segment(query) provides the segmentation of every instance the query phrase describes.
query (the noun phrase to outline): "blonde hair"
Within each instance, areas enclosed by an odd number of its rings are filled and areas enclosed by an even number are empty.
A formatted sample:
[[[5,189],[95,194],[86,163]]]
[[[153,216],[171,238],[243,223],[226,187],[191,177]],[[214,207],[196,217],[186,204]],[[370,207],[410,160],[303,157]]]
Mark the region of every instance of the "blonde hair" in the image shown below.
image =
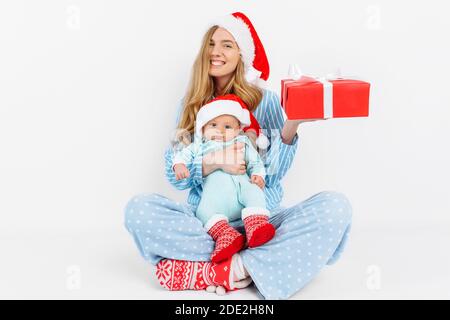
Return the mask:
[[[196,116],[201,107],[212,99],[215,91],[214,82],[212,78],[209,74],[210,62],[209,44],[214,33],[219,27],[213,25],[205,34],[203,38],[201,48],[194,62],[192,69],[190,82],[183,103],[184,107],[178,125],[179,131],[192,135],[194,133]],[[259,104],[262,98],[263,94],[262,90],[246,81],[245,77],[243,60],[241,59],[238,64],[233,76],[220,94],[220,95],[229,94],[234,94],[240,97],[246,104],[252,113]]]

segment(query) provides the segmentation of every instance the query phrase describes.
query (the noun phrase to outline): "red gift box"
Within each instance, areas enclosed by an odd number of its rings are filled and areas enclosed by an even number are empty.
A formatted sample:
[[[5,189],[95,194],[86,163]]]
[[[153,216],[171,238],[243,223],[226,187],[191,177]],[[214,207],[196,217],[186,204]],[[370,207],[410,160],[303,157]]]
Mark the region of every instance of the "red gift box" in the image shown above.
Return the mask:
[[[320,119],[346,117],[367,117],[369,113],[369,99],[370,83],[358,80],[339,78],[335,79],[315,78],[307,76],[303,76],[297,80],[282,80],[281,103],[284,109],[288,119],[294,120],[303,119]]]

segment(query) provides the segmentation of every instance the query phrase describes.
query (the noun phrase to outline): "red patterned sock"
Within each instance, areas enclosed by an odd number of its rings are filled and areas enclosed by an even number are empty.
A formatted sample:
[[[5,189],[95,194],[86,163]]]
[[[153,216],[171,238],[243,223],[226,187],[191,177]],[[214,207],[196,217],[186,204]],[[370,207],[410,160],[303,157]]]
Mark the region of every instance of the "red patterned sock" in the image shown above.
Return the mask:
[[[244,247],[245,241],[245,237],[229,225],[226,216],[216,215],[207,222],[205,226],[212,238],[216,241],[215,248],[211,256],[211,262],[218,263],[229,258],[234,254],[240,251]]]
[[[252,248],[260,246],[268,242],[274,237],[275,233],[275,229],[273,225],[269,223],[268,211],[266,209],[256,208],[244,208],[242,212],[243,219],[246,232],[246,236],[248,240],[248,246]]]
[[[210,286],[223,287],[228,291],[235,290],[233,278],[233,274],[231,268],[232,258],[230,258],[218,264],[210,262],[198,262],[177,260],[165,259],[160,261],[157,265],[156,275],[160,284],[165,288],[172,291],[187,290],[204,290]]]

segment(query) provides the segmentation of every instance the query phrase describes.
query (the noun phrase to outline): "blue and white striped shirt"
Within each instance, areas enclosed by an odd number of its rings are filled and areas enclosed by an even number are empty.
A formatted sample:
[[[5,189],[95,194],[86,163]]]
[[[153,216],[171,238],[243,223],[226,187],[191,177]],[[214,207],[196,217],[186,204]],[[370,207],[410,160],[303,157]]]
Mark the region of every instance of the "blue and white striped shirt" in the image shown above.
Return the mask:
[[[272,91],[264,90],[263,98],[258,106],[253,113],[264,133],[268,138],[270,142],[269,148],[261,154],[266,170],[266,185],[264,189],[268,210],[273,210],[279,206],[283,196],[283,190],[280,182],[292,164],[297,149],[298,141],[298,137],[296,134],[291,145],[284,144],[281,139],[281,133],[284,123],[284,112],[281,106],[279,97]],[[177,181],[173,169],[173,148],[169,147],[165,153],[165,174],[171,184],[179,190],[191,189],[187,200],[193,210],[198,206],[202,193],[202,188],[204,179],[202,173],[202,154],[197,155],[193,162],[188,167],[190,174],[189,178]],[[177,123],[182,110],[180,107],[177,116]]]

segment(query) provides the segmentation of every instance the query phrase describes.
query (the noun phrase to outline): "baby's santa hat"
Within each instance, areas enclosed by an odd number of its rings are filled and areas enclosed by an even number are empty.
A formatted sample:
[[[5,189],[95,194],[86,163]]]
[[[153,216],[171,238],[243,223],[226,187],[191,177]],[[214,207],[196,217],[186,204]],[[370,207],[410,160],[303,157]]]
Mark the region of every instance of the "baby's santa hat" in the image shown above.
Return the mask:
[[[226,94],[228,95],[219,96],[213,99],[203,106],[198,112],[196,118],[196,135],[200,137],[202,136],[202,129],[206,124],[206,123],[215,118],[222,115],[231,115],[235,117],[240,121],[241,127],[244,131],[253,130],[256,134],[257,137],[256,142],[257,146],[261,149],[267,149],[269,145],[269,139],[262,133],[258,122],[251,112],[249,112],[247,105],[237,96],[233,94]]]
[[[245,76],[247,81],[259,87],[264,88],[270,72],[269,63],[262,43],[253,25],[247,16],[240,12],[235,12],[235,13],[220,17],[211,22],[210,26],[218,25],[231,33],[239,47],[244,64],[245,70]]]

